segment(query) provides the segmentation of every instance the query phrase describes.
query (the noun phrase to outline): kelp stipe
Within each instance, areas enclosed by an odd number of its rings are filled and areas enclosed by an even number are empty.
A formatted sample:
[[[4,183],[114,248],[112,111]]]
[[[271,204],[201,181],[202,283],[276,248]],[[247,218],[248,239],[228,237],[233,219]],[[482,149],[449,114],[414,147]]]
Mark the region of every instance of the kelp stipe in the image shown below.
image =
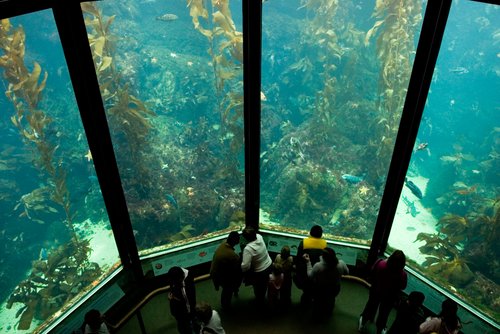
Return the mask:
[[[389,162],[391,158],[394,144],[405,99],[412,66],[410,60],[411,54],[415,48],[414,43],[416,30],[422,20],[422,1],[414,1],[386,0],[388,1],[377,1],[372,17],[378,19],[365,36],[365,45],[368,47],[372,39],[376,39],[376,47],[377,57],[380,62],[380,67],[378,89],[378,106],[379,118],[375,130],[377,134],[377,159],[370,176],[374,179],[384,176]]]
[[[236,154],[242,150],[243,144],[243,98],[242,75],[243,53],[243,36],[241,32],[237,31],[229,7],[229,0],[215,0],[211,2],[210,13],[206,5],[208,1],[200,0],[188,0],[188,5],[194,27],[202,34],[207,37],[209,44],[208,52],[211,56],[215,79],[221,124],[224,129],[233,134],[230,139],[230,150],[232,154],[228,154],[232,164],[237,164]],[[209,27],[204,28],[199,18],[204,19]]]
[[[53,138],[46,135],[53,121],[39,105],[49,75],[41,69],[41,65],[35,61],[31,73],[25,63],[25,35],[23,27],[13,28],[8,19],[3,19],[0,26],[0,49],[4,52],[0,59],[0,66],[4,71],[4,77],[8,83],[6,95],[14,106],[15,114],[10,119],[17,129],[25,145],[31,148],[35,156],[34,164],[47,179],[48,186],[43,186],[23,195],[14,209],[16,210],[22,206],[20,217],[24,216],[37,223],[46,223],[35,216],[39,212],[58,212],[46,202],[51,200],[62,207],[66,218],[64,222],[70,235],[70,240],[56,249],[45,251],[45,255],[34,262],[28,278],[20,282],[8,299],[7,308],[11,308],[16,301],[26,305],[21,310],[20,319],[17,329],[24,330],[29,329],[34,318],[44,320],[59,310],[85,287],[98,278],[101,272],[98,264],[89,262],[90,249],[88,240],[80,240],[73,226],[74,213],[72,212],[69,191],[66,184],[66,171],[61,159],[55,154],[60,144],[52,142]]]

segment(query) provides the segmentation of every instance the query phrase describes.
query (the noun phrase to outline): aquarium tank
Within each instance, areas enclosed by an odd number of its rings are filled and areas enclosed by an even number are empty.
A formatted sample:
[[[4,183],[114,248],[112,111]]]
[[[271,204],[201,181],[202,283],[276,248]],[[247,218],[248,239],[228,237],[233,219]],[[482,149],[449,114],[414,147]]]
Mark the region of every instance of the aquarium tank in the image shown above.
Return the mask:
[[[53,16],[51,11],[42,11],[10,19],[2,19],[0,26],[0,70],[3,93],[0,97],[1,114],[0,201],[1,210],[0,297],[2,301],[0,317],[0,332],[7,332],[32,330],[76,299],[80,298],[120,264],[119,259],[90,152],[76,103]]]
[[[246,222],[242,0],[138,1],[82,2],[80,6],[120,180],[128,215],[123,223],[137,246],[138,256],[145,257],[244,227]],[[338,1],[334,0],[262,0],[262,50],[260,180],[260,228],[302,237],[314,223],[322,226],[328,239],[357,247],[370,247],[383,197],[388,176],[427,5],[423,0]],[[80,113],[53,11],[48,9],[13,17],[0,17],[0,181],[0,265],[0,333],[35,332],[73,306],[122,266],[117,245],[119,223],[112,224],[96,159],[103,153],[89,141]],[[500,6],[465,0],[453,1],[423,114],[388,241],[389,249],[404,249],[410,266],[440,290],[455,297],[497,325],[500,318],[499,255],[500,199],[500,126],[498,92],[500,85]]]

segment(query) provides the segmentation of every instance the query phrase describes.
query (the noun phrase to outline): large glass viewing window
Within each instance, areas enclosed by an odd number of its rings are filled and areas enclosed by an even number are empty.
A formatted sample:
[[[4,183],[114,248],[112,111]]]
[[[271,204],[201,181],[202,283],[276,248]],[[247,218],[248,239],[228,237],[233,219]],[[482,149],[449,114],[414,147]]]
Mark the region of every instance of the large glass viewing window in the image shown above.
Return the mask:
[[[341,239],[367,243],[372,237],[407,90],[423,15],[422,1],[378,1],[375,8],[362,1],[267,1],[263,5],[262,112],[261,194],[262,207],[261,222],[266,226],[276,225],[297,230],[309,230],[312,224],[320,224],[327,233]]]
[[[422,273],[448,292],[459,296],[466,302],[495,319],[500,319],[498,304],[500,273],[498,262],[500,231],[499,173],[500,167],[500,126],[498,93],[500,86],[500,23],[498,19],[499,7],[470,1],[453,3],[423,116],[389,241],[391,247],[402,249]]]
[[[185,2],[124,1],[108,3],[83,3],[82,7],[112,138],[116,157],[138,248],[145,254],[158,250],[164,245],[222,230],[234,225],[244,225],[243,115],[241,1],[189,1],[187,8]]]
[[[51,11],[44,11],[0,21],[0,79],[2,93],[0,97],[0,280],[0,331],[33,330],[41,323],[71,306],[112,271],[119,262],[118,254],[81,121],[53,16]]]
[[[241,0],[225,0],[82,2],[81,7],[106,116],[106,125],[93,72],[73,68],[92,60],[69,55],[70,46],[88,46],[83,29],[84,44],[78,41],[78,26],[60,19],[65,13],[80,14],[78,2],[75,7],[40,0],[46,11],[0,20],[0,332],[66,330],[64,320],[76,325],[88,309],[105,299],[114,308],[125,295],[133,300],[165,278],[164,273],[173,265],[206,267],[215,249],[228,231],[245,226],[245,198],[255,200],[253,191],[245,189],[244,148],[256,148],[251,140],[244,143],[243,92],[258,93],[243,83],[243,25]],[[260,227],[267,230],[268,250],[276,253],[284,243],[296,240],[316,223],[322,226],[329,241],[348,241],[340,246],[354,251],[351,264],[361,271],[358,250],[384,237],[373,236],[406,96],[426,4],[423,0],[348,1],[320,0],[263,1],[260,178]],[[500,84],[500,38],[499,7],[472,1],[454,2],[388,243],[390,247],[405,250],[412,279],[431,287],[440,296],[453,295],[476,313],[486,314],[498,328],[500,210],[499,191],[500,133],[498,95]],[[92,151],[108,133],[97,133],[108,125],[128,211],[127,216],[109,140],[105,150]],[[24,13],[42,8],[31,3],[20,5]],[[369,253],[379,255],[386,249],[373,243]],[[62,39],[71,71],[72,85],[61,45]],[[257,169],[248,161],[247,182]],[[248,68],[252,69],[259,57],[249,56]],[[390,203],[395,194],[384,194]],[[102,186],[98,183],[94,159]]]

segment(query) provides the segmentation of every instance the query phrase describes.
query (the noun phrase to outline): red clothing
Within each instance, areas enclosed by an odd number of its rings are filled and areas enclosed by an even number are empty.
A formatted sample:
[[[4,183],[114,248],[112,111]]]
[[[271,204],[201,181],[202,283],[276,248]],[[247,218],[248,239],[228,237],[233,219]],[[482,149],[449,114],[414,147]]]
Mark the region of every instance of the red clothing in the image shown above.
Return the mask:
[[[374,264],[373,271],[373,279],[372,286],[371,290],[378,295],[384,298],[394,298],[398,297],[399,293],[406,288],[407,284],[407,274],[404,270],[394,273],[388,270],[387,265],[387,260],[379,260]]]

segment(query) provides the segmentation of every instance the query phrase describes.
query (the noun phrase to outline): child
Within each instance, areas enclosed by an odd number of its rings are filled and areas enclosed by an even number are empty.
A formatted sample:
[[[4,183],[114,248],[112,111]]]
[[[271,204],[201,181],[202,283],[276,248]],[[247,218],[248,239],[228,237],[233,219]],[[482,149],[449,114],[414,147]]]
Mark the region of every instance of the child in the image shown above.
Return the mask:
[[[168,298],[170,303],[170,312],[177,322],[177,329],[180,334],[192,334],[193,330],[192,322],[196,303],[196,293],[193,279],[189,271],[183,267],[173,266],[168,273],[168,277],[170,284],[170,290],[168,294]]]
[[[286,245],[281,248],[281,253],[277,255],[274,262],[274,266],[281,266],[283,272],[284,278],[280,293],[280,301],[283,306],[289,306],[291,303],[292,276],[293,266],[293,258],[290,254],[290,247]]]
[[[399,308],[395,319],[388,333],[389,334],[416,334],[419,330],[419,325],[425,320],[424,313],[422,307],[425,296],[424,294],[418,291],[412,291],[408,297],[407,301],[402,302]]]
[[[197,319],[201,322],[201,327],[200,334],[225,334],[225,330],[223,329],[219,315],[217,311],[213,310],[209,304],[205,302],[201,302],[196,305],[195,311]]]
[[[442,302],[442,309],[438,317],[431,317],[427,318],[425,322],[420,325],[419,329],[419,333],[424,334],[435,333],[458,334],[462,326],[461,322],[457,315],[458,307],[457,303],[452,300],[448,298]]]
[[[281,265],[274,265],[271,274],[269,274],[268,290],[267,293],[268,297],[269,305],[271,309],[275,308],[279,304],[280,300],[280,291],[283,284],[284,278],[283,271]]]

